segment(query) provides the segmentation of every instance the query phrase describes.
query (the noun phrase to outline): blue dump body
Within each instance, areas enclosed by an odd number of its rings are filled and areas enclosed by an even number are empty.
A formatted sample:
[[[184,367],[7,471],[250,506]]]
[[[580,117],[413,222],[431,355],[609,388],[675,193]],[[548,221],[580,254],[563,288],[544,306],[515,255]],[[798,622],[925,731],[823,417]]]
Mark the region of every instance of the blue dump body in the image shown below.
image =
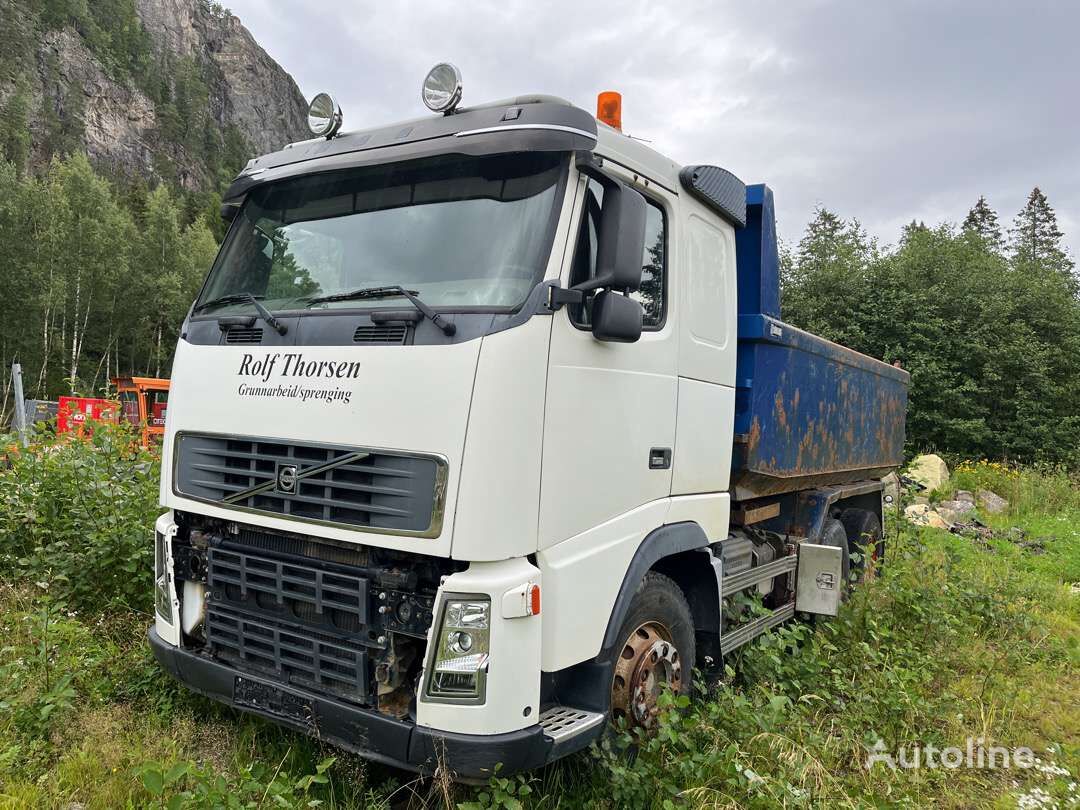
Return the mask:
[[[882,476],[902,462],[909,373],[781,322],[780,315],[779,272],[772,193],[765,185],[747,186],[747,225],[736,233],[739,310],[735,424],[732,485],[737,499],[744,500]]]

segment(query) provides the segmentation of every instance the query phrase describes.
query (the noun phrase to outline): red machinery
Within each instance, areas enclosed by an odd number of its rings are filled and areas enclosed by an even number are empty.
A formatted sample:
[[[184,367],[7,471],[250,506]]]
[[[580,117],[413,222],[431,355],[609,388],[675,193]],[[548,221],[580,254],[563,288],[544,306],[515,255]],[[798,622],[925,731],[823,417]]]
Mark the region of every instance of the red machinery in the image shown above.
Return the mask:
[[[117,422],[126,421],[139,429],[141,443],[147,448],[154,443],[160,443],[163,438],[169,386],[168,379],[136,377],[117,377],[112,380],[117,389],[118,400],[68,396],[59,398],[57,422],[57,433],[83,436],[88,424],[97,421]]]
[[[58,399],[57,432],[62,434],[73,433],[80,436],[84,435],[88,422],[101,421],[116,421],[118,416],[118,404],[112,400],[84,397],[65,396]]]

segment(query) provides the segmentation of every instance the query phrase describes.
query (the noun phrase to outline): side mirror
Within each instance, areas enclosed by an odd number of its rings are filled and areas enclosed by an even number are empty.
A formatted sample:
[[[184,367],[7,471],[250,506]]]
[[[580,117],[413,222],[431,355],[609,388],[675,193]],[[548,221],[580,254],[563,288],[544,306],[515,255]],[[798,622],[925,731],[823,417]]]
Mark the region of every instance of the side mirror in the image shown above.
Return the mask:
[[[637,290],[640,286],[645,235],[647,204],[642,195],[622,182],[616,181],[605,185],[604,196],[598,239],[596,275],[592,282],[596,289],[603,288],[631,291]]]
[[[647,203],[642,195],[618,179],[590,166],[586,172],[603,186],[603,203],[599,226],[595,277],[573,286],[573,290],[584,293],[604,288],[635,292],[640,286],[647,213]]]
[[[220,208],[220,217],[227,223],[231,223],[235,218],[239,212],[240,208],[239,204],[231,204],[223,203]]]
[[[638,341],[642,333],[643,319],[643,309],[638,301],[610,290],[604,290],[595,296],[592,308],[592,334],[597,340],[613,342],[631,343]]]

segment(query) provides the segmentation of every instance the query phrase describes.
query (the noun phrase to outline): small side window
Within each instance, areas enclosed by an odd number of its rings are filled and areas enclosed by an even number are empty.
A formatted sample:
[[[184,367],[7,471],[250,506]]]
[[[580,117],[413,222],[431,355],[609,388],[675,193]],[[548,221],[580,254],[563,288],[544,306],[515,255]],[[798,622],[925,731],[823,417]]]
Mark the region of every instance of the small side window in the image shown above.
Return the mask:
[[[640,288],[630,295],[642,305],[644,330],[657,330],[664,324],[666,309],[666,225],[663,209],[656,203],[647,199],[648,206]],[[572,267],[571,286],[595,277],[598,232],[603,202],[603,188],[597,181],[590,179],[586,190],[584,208]],[[584,328],[591,327],[591,297],[583,304],[570,307],[570,318],[575,325]]]

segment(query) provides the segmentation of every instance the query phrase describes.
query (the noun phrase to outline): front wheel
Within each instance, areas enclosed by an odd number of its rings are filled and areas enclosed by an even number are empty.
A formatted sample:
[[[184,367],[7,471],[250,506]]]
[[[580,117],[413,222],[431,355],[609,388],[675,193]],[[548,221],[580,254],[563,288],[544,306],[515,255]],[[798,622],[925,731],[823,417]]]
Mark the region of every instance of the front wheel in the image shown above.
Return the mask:
[[[613,721],[625,720],[628,725],[650,731],[654,730],[659,712],[658,698],[666,686],[678,694],[688,694],[691,686],[691,675],[695,660],[695,645],[693,617],[682,590],[669,578],[656,572],[649,572],[644,578],[633,598],[618,637],[623,640],[615,662],[611,688],[611,717]]]

